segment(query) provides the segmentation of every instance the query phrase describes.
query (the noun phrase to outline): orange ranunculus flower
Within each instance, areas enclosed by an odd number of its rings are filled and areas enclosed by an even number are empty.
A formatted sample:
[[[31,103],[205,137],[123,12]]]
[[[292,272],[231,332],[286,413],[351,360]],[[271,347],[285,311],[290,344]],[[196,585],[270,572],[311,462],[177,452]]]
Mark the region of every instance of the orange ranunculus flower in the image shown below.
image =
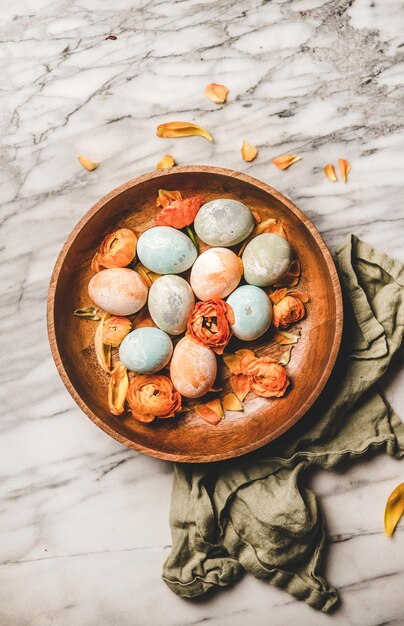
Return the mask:
[[[152,374],[134,376],[130,383],[126,398],[134,418],[139,421],[145,423],[152,422],[156,416],[161,419],[174,417],[175,413],[181,410],[181,395],[174,388],[171,381],[167,376]]]
[[[137,237],[133,231],[124,227],[115,231],[106,236],[102,242],[98,251],[94,257],[91,264],[92,269],[97,272],[100,270],[100,266],[107,268],[125,267],[130,264],[136,255]]]
[[[270,357],[242,357],[241,364],[242,374],[250,377],[251,383],[251,389],[256,395],[264,397],[280,397],[284,395],[289,383],[284,367]]]
[[[192,197],[173,200],[170,204],[167,205],[157,214],[155,222],[157,226],[170,226],[179,229],[181,229],[192,224],[203,202],[202,198],[199,196],[192,196]]]
[[[187,330],[187,335],[197,342],[212,349],[217,354],[222,354],[232,335],[231,326],[235,322],[233,310],[227,303],[220,299],[214,298],[202,302],[198,302],[194,307],[188,319]]]
[[[304,302],[308,300],[306,295],[298,293],[291,293],[286,295],[278,301],[273,304],[273,317],[272,322],[276,328],[286,328],[293,323],[299,321],[304,317],[306,312],[305,309]]]
[[[118,347],[123,340],[132,329],[132,324],[130,320],[126,317],[116,316],[112,316],[105,321],[103,327],[103,342],[107,345],[114,347]]]

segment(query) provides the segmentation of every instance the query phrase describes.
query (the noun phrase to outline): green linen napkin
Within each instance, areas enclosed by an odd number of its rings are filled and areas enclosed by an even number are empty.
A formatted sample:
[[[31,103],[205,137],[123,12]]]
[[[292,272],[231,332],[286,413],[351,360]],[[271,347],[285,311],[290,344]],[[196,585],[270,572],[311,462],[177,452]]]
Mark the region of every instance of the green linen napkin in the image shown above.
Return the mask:
[[[322,516],[315,494],[303,484],[303,470],[313,465],[331,469],[346,458],[352,459],[372,450],[382,449],[392,456],[404,456],[404,425],[376,389],[376,383],[386,370],[393,355],[402,343],[404,322],[404,267],[351,235],[335,254],[344,296],[344,338],[336,368],[320,398],[299,423],[279,439],[262,449],[244,457],[212,464],[176,464],[170,517],[172,549],[163,569],[163,579],[173,592],[184,597],[198,596],[213,588],[232,584],[245,570],[258,578],[265,579],[317,609],[328,612],[337,601],[337,593],[319,573],[325,538]]]

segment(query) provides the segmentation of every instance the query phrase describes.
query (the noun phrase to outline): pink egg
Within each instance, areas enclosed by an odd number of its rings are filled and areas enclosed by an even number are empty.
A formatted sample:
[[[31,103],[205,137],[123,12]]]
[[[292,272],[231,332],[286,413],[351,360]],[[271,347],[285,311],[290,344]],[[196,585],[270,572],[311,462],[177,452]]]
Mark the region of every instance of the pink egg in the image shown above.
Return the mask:
[[[217,372],[217,364],[215,354],[209,349],[197,343],[188,337],[184,337],[179,341],[174,350],[170,366],[170,376],[174,386],[182,396],[189,398],[198,398],[205,394],[212,386],[215,380]]]
[[[139,274],[132,270],[125,268],[110,268],[102,271],[93,276],[88,285],[88,293],[93,302],[99,307],[105,311],[114,315],[132,315],[141,309],[146,304],[148,293],[148,289]]]
[[[221,248],[217,247],[208,249],[197,258],[192,268],[190,280],[192,288],[197,297],[203,301],[213,298],[224,298],[228,295],[236,288],[240,281],[243,271],[242,261],[235,253],[226,248]]]

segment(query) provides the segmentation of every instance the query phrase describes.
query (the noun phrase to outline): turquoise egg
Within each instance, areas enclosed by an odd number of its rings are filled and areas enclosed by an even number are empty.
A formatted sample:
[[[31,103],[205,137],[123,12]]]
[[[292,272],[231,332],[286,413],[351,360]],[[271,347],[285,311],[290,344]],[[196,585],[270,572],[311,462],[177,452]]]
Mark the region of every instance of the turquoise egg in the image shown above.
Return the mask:
[[[190,238],[180,231],[174,228],[166,226],[158,226],[145,231],[139,238],[137,245],[137,255],[142,264],[152,271],[159,274],[179,274],[185,271],[191,267],[196,259],[197,255],[197,251]]]
[[[193,292],[189,284],[182,277],[175,275],[164,275],[157,279],[152,285],[149,291],[148,304],[149,311],[153,320],[158,327],[169,334],[176,335],[186,331],[187,320],[195,304],[195,300]]]
[[[272,305],[266,293],[258,287],[251,285],[245,285],[238,288],[227,298],[227,302],[231,307],[234,313],[235,319],[235,324],[231,327],[235,336],[244,341],[251,341],[256,339],[265,333],[269,326],[272,320]]]
[[[139,374],[150,373],[160,370],[167,365],[171,357],[173,350],[173,345],[169,336],[160,329],[151,327],[145,327],[134,330],[127,335],[122,342],[119,349],[119,359],[128,370],[133,371]]]
[[[293,253],[291,247],[285,238],[277,234],[267,233],[257,236],[248,243],[242,256],[244,271],[244,277],[247,283],[258,286],[267,286],[273,284],[283,276],[288,270],[293,259]]]
[[[194,223],[195,232],[202,241],[210,246],[231,247],[241,242],[250,234],[254,227],[255,221],[251,212],[247,206],[238,201],[226,198],[212,200],[202,206],[196,216]]]

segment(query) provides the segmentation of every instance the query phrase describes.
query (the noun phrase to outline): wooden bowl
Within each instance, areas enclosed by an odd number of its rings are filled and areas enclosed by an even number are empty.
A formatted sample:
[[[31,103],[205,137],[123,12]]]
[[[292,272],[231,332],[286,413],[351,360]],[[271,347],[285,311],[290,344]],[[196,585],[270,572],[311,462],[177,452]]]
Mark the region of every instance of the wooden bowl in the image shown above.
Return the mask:
[[[123,444],[149,455],[169,460],[187,462],[210,462],[242,455],[264,445],[278,437],[298,421],[312,405],[324,387],[336,360],[342,334],[342,299],[337,273],[330,253],[315,227],[293,203],[271,187],[245,174],[220,168],[204,166],[185,166],[145,175],[123,184],[96,203],[77,225],[66,242],[56,263],[51,280],[48,299],[48,332],[53,357],[62,380],[77,404],[94,423]],[[230,197],[241,201],[260,214],[262,218],[275,217],[284,225],[288,238],[302,265],[302,274],[298,289],[309,294],[308,315],[298,326],[301,330],[301,339],[294,347],[287,369],[291,382],[287,395],[280,399],[264,399],[251,395],[245,400],[243,412],[227,412],[224,420],[216,427],[206,424],[193,410],[170,420],[156,420],[152,425],[136,422],[128,412],[117,418],[109,412],[107,401],[108,375],[103,372],[97,362],[92,343],[97,323],[80,319],[73,315],[74,309],[90,305],[87,286],[92,274],[90,263],[104,236],[117,228],[128,227],[140,232],[154,225],[157,192],[159,188],[180,190],[187,195],[199,193],[207,200],[222,197]],[[232,339],[229,351],[249,347],[259,354],[281,355],[286,349],[273,340],[273,330],[251,344]],[[219,356],[219,376],[224,378],[230,375]],[[224,394],[230,387],[227,379]]]

